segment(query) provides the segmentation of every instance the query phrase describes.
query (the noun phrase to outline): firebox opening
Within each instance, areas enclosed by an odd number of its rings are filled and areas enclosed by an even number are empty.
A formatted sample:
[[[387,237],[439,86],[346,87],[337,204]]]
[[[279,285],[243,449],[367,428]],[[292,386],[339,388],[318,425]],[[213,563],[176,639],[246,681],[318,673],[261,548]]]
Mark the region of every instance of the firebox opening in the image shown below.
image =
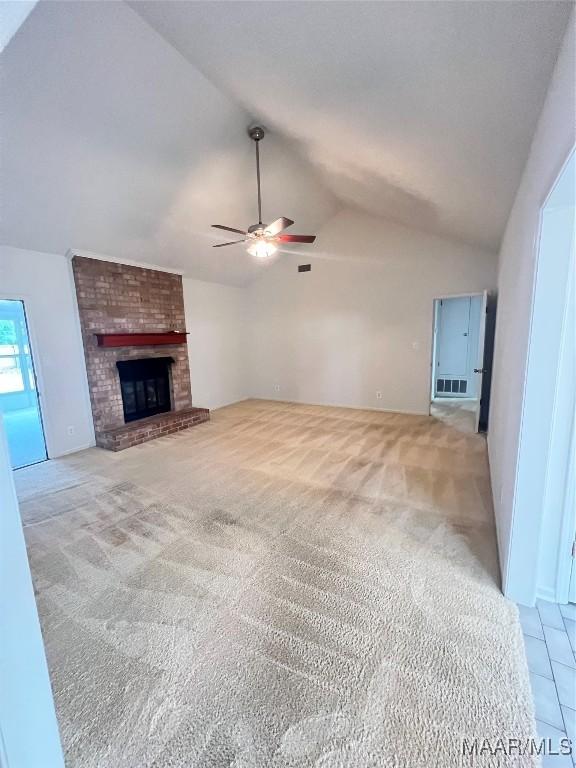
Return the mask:
[[[171,410],[170,375],[170,365],[175,362],[172,357],[160,357],[123,361],[116,362],[119,373],[123,405],[124,419],[126,423]]]

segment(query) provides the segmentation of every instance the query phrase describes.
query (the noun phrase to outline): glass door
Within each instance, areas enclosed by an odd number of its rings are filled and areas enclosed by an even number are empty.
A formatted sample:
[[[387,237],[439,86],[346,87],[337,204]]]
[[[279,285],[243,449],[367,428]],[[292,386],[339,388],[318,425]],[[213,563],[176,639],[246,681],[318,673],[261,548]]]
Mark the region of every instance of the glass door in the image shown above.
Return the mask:
[[[15,469],[46,460],[47,454],[33,362],[29,339],[23,300],[0,300],[0,406],[7,436],[12,466]]]

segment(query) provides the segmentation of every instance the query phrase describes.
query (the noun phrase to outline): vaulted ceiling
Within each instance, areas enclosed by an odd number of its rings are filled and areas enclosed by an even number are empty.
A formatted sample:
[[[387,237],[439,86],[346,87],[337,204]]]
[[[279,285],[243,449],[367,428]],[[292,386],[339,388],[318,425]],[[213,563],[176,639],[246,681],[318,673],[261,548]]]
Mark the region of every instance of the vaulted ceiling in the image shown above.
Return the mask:
[[[296,139],[327,185],[341,200],[372,212],[488,247],[497,249],[524,164],[571,5],[552,2],[405,2],[175,2],[163,0],[137,0],[131,5],[190,61],[252,113]]]
[[[209,224],[218,222],[242,227],[255,221],[253,149],[245,130],[256,118],[272,129],[263,146],[265,219],[286,214],[297,221],[299,231],[315,231],[342,206],[352,206],[412,226],[493,249],[498,247],[521,174],[572,3],[540,2],[183,2],[140,0],[136,2],[40,2],[2,54],[2,106],[3,241],[21,247],[61,253],[71,247],[180,268],[195,277],[240,284],[251,280],[263,266],[239,255],[236,248],[211,250],[215,238]]]

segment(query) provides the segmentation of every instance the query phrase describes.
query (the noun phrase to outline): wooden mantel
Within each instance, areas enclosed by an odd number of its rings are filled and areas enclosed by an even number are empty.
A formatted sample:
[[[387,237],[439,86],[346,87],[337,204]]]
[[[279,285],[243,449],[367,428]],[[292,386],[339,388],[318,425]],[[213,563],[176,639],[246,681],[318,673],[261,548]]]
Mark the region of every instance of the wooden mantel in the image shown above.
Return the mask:
[[[172,331],[168,332],[126,333],[96,333],[98,347],[128,347],[141,346],[172,345],[185,344],[188,333],[184,332]]]

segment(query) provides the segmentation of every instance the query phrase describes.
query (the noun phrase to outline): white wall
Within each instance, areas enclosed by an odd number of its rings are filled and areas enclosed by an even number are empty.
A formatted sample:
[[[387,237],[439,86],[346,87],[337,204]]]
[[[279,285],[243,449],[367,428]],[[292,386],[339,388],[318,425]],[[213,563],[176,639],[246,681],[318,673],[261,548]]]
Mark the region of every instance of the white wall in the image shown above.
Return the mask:
[[[493,491],[504,591],[513,599],[529,603],[534,599],[534,577],[528,572],[527,563],[536,563],[538,542],[533,536],[539,511],[531,508],[517,509],[516,483],[528,344],[536,267],[540,210],[575,141],[575,35],[573,15],[569,25],[534,138],[530,154],[507,226],[500,254],[498,284],[499,296],[490,423],[491,427],[488,440]]]
[[[422,413],[428,413],[434,298],[442,295],[477,292],[496,287],[496,255],[474,247],[455,243],[348,209],[337,215],[320,233],[312,250],[300,249],[297,255],[281,254],[261,278],[248,287],[251,344],[250,391],[256,397]],[[297,273],[298,263],[312,263],[311,273]]]
[[[60,768],[64,767],[52,694],[18,506],[2,418],[0,413],[0,555],[0,618],[2,694],[0,698],[0,764],[6,768]]]
[[[88,447],[94,443],[93,424],[87,385],[85,365],[71,265],[66,256],[19,249],[0,245],[0,298],[24,299],[37,375],[48,454],[51,458]]]
[[[240,288],[188,279],[183,279],[186,326],[188,333],[188,345],[193,403],[201,407],[216,408],[247,398],[247,372],[246,291]]]

